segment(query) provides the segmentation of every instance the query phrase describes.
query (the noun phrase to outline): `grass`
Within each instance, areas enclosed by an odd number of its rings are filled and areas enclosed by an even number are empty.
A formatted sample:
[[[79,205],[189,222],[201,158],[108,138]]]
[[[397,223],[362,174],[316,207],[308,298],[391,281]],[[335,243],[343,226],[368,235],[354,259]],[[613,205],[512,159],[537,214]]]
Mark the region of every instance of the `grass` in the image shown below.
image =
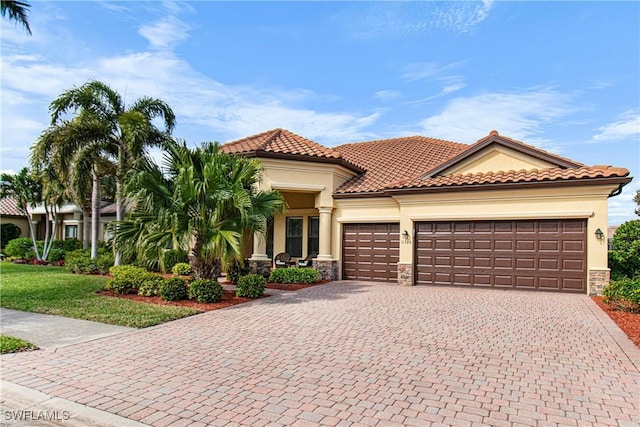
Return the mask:
[[[24,351],[35,350],[39,348],[31,343],[27,341],[21,339],[6,335],[0,335],[0,354],[12,353]]]
[[[0,307],[24,311],[56,315],[136,328],[148,327],[195,314],[200,312],[190,308],[154,305],[118,298],[102,296],[95,293],[104,288],[107,280],[103,277],[71,274],[62,267],[19,265],[6,262],[0,262]]]

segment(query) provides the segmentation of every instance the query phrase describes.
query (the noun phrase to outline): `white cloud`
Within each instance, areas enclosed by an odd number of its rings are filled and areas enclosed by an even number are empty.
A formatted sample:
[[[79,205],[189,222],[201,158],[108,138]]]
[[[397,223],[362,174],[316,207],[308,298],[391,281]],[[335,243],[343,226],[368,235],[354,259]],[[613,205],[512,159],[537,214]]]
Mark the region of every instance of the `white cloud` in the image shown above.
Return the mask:
[[[502,92],[485,93],[469,97],[458,97],[449,102],[441,112],[421,121],[422,131],[429,136],[469,143],[474,142],[494,129],[506,136],[532,143],[547,142],[540,138],[543,125],[548,125],[576,110],[571,104],[572,95],[545,88],[534,88],[514,93]]]
[[[463,60],[449,64],[442,65],[436,62],[430,62],[412,63],[405,66],[401,76],[403,80],[409,82],[428,79],[441,79],[452,78],[448,76],[450,72],[461,67],[464,63]]]
[[[640,110],[628,110],[621,114],[615,122],[602,126],[597,130],[600,132],[593,136],[594,142],[603,142],[627,139],[631,142],[636,143],[640,142]]]
[[[622,193],[619,195],[608,199],[608,219],[609,225],[618,225],[633,219],[640,219],[635,213],[637,206],[633,200],[636,193],[640,187],[637,183],[632,182],[624,187]]]
[[[344,28],[355,37],[361,39],[368,39],[376,37],[396,37],[405,38],[412,37],[432,31],[444,31],[456,33],[469,33],[487,18],[493,5],[493,1],[485,0],[483,1],[421,2],[356,2],[348,9],[334,16],[333,21],[339,26]]]
[[[398,90],[380,90],[380,91],[375,92],[374,97],[381,100],[392,100],[402,98],[403,96],[402,92]]]
[[[189,38],[189,26],[183,21],[174,16],[168,16],[148,25],[144,25],[140,27],[138,33],[149,41],[151,48],[156,49],[171,49]]]

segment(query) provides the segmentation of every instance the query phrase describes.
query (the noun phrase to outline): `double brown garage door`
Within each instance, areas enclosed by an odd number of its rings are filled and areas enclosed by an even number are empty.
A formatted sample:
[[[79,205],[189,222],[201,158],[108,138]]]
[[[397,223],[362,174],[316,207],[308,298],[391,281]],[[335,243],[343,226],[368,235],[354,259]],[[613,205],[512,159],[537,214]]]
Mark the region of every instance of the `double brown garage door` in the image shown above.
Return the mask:
[[[521,220],[517,221],[479,221],[419,222],[415,224],[414,249],[414,278],[416,284],[465,286],[541,290],[584,293],[586,289],[586,220]],[[399,257],[399,224],[344,224],[343,229],[343,278],[395,282],[397,278],[397,264]]]
[[[414,268],[416,284],[468,286],[541,290],[584,293],[586,289],[586,220],[532,220],[525,221],[416,222]]]

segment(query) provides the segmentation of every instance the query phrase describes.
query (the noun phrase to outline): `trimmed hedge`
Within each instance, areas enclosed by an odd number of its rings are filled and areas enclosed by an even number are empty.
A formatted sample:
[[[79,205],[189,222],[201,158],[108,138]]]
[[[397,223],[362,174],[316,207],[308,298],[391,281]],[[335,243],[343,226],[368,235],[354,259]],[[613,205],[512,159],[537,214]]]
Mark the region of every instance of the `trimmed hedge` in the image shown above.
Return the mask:
[[[259,275],[255,274],[251,274],[244,276],[239,279],[236,288],[236,295],[240,297],[257,298],[263,295],[265,290],[266,284],[267,282],[265,278]]]
[[[138,295],[145,296],[158,296],[160,288],[164,281],[161,275],[154,274],[150,274],[150,276],[139,286],[138,291]]]
[[[236,260],[233,260],[228,267],[227,276],[228,279],[232,284],[237,285],[239,278],[248,275],[251,271],[249,267],[244,259],[240,261]]]
[[[188,263],[188,258],[187,254],[183,251],[179,249],[166,249],[163,254],[163,261],[161,267],[162,272],[164,273],[172,271],[173,267],[178,263]]]
[[[104,274],[108,273],[110,268],[114,265],[114,258],[113,254],[105,249],[100,248],[98,252],[98,257],[95,259],[91,259],[90,254],[90,250],[86,250],[80,249],[70,252],[65,255],[65,267],[74,274]]]
[[[109,271],[113,278],[107,282],[106,288],[118,294],[128,294],[134,290],[138,290],[144,283],[147,280],[151,277],[151,273],[143,268],[130,265],[125,265],[123,266],[114,266],[109,269]]]
[[[187,282],[183,279],[179,277],[173,277],[162,280],[164,281],[160,286],[158,294],[163,299],[167,301],[185,300],[188,296]]]
[[[6,256],[18,258],[27,258],[27,253],[33,252],[33,242],[31,238],[27,237],[23,237],[9,241],[6,246],[4,252]]]
[[[189,299],[195,299],[201,303],[212,303],[220,301],[222,298],[224,293],[223,288],[217,280],[202,279],[193,281],[189,284],[188,293]]]
[[[269,281],[271,282],[287,284],[309,284],[317,282],[319,279],[319,273],[313,268],[308,267],[304,268],[281,268],[272,270],[270,274]]]

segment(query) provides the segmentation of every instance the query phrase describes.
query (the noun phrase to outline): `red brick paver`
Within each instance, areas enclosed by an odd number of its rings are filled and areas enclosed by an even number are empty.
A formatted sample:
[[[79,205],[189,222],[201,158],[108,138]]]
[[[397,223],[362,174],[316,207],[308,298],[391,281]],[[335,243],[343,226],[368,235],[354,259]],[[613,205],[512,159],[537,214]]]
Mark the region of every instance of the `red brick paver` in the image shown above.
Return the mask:
[[[640,425],[640,353],[587,296],[449,288],[412,287],[354,282],[336,282],[199,315],[147,329],[62,348],[0,357],[2,379],[153,425],[471,425]]]

